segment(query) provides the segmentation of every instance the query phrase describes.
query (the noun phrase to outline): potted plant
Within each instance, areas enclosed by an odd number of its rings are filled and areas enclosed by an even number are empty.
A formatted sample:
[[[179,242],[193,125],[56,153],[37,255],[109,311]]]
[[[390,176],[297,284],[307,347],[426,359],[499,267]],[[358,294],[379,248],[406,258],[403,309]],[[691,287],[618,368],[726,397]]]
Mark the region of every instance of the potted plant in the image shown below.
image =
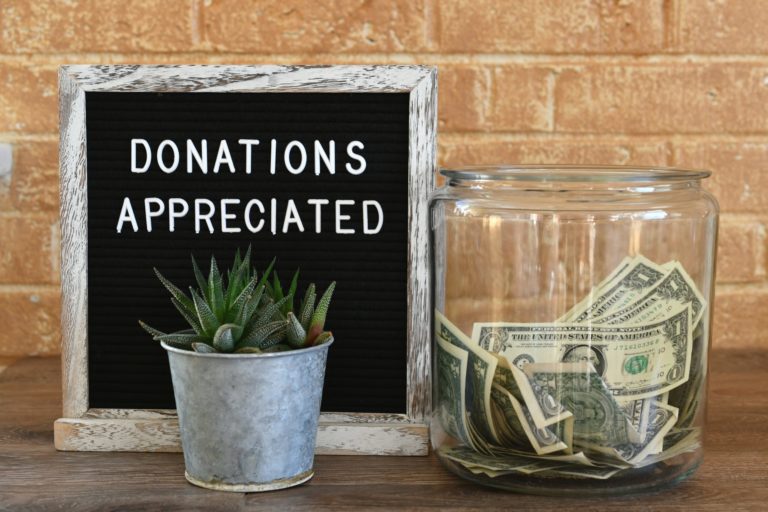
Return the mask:
[[[173,304],[191,328],[171,333],[165,333],[139,322],[168,353],[181,434],[187,480],[196,485],[213,489],[246,492],[273,490],[297,485],[311,479],[317,428],[328,348],[333,341],[332,334],[323,329],[335,282],[317,300],[314,283],[309,285],[298,308],[294,310],[294,298],[298,285],[298,270],[285,293],[275,272],[269,283],[274,260],[260,278],[250,264],[250,247],[243,258],[238,251],[225,279],[212,256],[207,280],[192,257],[192,264],[198,288],[190,287],[189,296],[154,269],[159,279],[171,294]]]

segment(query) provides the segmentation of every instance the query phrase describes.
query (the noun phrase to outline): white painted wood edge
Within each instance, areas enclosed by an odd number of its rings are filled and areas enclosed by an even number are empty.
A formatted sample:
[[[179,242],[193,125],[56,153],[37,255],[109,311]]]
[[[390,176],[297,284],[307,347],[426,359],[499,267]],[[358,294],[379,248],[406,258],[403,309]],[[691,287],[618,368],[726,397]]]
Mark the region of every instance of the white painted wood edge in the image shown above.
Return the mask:
[[[54,423],[54,443],[57,450],[66,451],[84,451],[107,452],[117,451],[138,452],[181,452],[181,447],[178,421],[174,419],[111,419],[81,418],[75,419],[61,418]],[[429,451],[428,427],[424,424],[338,423],[321,423],[318,429],[316,455],[363,455],[426,456]]]

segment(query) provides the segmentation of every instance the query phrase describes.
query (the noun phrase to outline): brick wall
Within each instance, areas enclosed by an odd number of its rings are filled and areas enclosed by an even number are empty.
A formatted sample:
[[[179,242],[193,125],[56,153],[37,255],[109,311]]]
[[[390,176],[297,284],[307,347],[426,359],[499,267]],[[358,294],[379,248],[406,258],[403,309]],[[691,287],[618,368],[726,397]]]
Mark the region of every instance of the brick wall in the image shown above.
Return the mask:
[[[640,164],[703,167],[715,171],[708,184],[722,204],[715,342],[718,347],[768,346],[768,283],[766,279],[766,225],[768,221],[768,9],[762,0],[340,0],[319,2],[307,0],[48,0],[1,0],[0,15],[0,143],[12,143],[14,162],[12,176],[0,176],[0,356],[58,352],[59,273],[56,68],[65,63],[365,63],[430,64],[440,66],[440,161],[446,165],[495,162]]]

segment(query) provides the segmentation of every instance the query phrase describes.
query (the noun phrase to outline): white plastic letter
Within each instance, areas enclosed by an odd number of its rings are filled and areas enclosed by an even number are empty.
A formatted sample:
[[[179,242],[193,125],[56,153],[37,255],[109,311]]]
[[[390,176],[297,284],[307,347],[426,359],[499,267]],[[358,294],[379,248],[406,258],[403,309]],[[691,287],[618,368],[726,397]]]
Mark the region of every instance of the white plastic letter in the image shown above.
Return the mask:
[[[378,201],[372,200],[363,200],[363,218],[364,234],[376,234],[380,232],[383,225],[384,217],[383,209]],[[369,205],[375,207],[378,212],[378,223],[375,228],[371,229],[369,227],[369,222],[368,209]]]
[[[154,197],[145,198],[145,206],[146,226],[147,232],[152,232],[152,218],[161,216],[165,211],[165,206],[162,200],[158,198]],[[150,205],[157,205],[157,209],[153,209]]]
[[[361,150],[364,149],[363,143],[359,141],[353,141],[348,144],[347,149],[347,153],[349,157],[359,162],[359,166],[356,168],[354,168],[348,163],[345,164],[346,169],[349,173],[354,175],[358,175],[362,174],[365,170],[367,165],[365,158],[359,154],[354,152],[353,149],[358,148]]]
[[[285,217],[282,229],[283,233],[287,233],[290,224],[295,222],[300,232],[304,231],[303,225],[294,201],[293,199],[290,199],[287,204]]]
[[[169,231],[174,233],[175,229],[176,219],[179,219],[185,216],[189,211],[189,207],[187,201],[181,198],[170,198],[168,202],[169,210]],[[181,210],[177,210],[176,205],[180,206]]]
[[[178,148],[174,142],[166,139],[161,142],[157,149],[157,162],[162,171],[169,174],[175,171],[179,163],[179,152]],[[173,162],[171,166],[166,165],[163,155],[165,147],[170,147],[173,154]]]
[[[234,165],[228,145],[225,139],[222,139],[219,148],[213,170],[213,173],[218,173],[220,168],[221,164],[226,163],[228,166],[231,173],[236,173]]]
[[[301,174],[303,172],[307,162],[307,155],[306,150],[303,145],[299,141],[293,140],[286,147],[284,151],[284,163],[287,170],[295,175]],[[290,156],[294,146],[299,149],[301,157],[299,166],[295,167],[292,165]]]
[[[227,225],[228,220],[236,220],[236,214],[232,213],[228,213],[227,208],[228,205],[236,205],[240,204],[240,199],[222,199],[220,204],[221,216],[221,226],[222,232],[227,233],[237,233],[241,232],[241,227],[231,227]]]
[[[125,196],[123,203],[117,225],[116,229],[117,233],[121,233],[125,221],[129,221],[134,232],[138,232],[138,225],[132,205],[129,198]]]
[[[356,230],[348,228],[341,228],[341,221],[351,220],[349,215],[343,215],[341,212],[341,206],[344,205],[350,205],[350,206],[355,204],[355,200],[337,200],[335,203],[335,214],[336,212],[335,229],[337,234],[354,234]]]
[[[327,154],[324,148],[320,141],[315,140],[314,145],[315,152],[314,155],[314,173],[319,176],[321,172],[320,167],[320,160],[322,160],[331,175],[335,174],[335,141],[333,140],[329,141],[329,151]]]
[[[151,149],[149,143],[144,139],[131,139],[131,173],[145,173],[151,165]],[[146,159],[143,167],[137,167],[137,147],[139,144],[145,148],[146,155]]]
[[[252,233],[257,233],[263,228],[264,224],[264,220],[263,218],[259,220],[258,224],[254,227],[250,219],[250,214],[252,206],[256,206],[262,215],[265,213],[264,205],[260,200],[256,199],[251,199],[246,205],[244,214],[246,226],[248,230]]]
[[[246,146],[246,174],[252,174],[252,146],[259,145],[260,141],[257,139],[239,139],[238,143]]]
[[[187,139],[186,143],[187,163],[187,173],[193,173],[192,164],[193,158],[197,163],[203,174],[207,174],[208,170],[207,145],[207,139],[201,139],[201,149],[199,153],[192,140]]]
[[[213,202],[207,199],[195,199],[195,232],[200,233],[201,220],[205,221],[210,233],[214,233],[214,228],[211,219],[215,212],[215,207]],[[208,212],[204,214],[200,208],[204,203],[208,208]]]
[[[315,206],[315,233],[321,233],[321,206],[329,204],[329,199],[308,199],[307,203]]]

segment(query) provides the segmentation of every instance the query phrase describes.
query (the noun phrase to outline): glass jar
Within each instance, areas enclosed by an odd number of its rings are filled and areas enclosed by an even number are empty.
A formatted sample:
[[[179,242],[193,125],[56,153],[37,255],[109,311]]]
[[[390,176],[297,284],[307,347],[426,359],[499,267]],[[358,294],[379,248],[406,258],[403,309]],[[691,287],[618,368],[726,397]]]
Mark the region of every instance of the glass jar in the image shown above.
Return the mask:
[[[452,472],[480,484],[522,492],[569,495],[616,494],[666,486],[686,479],[701,463],[718,212],[717,201],[699,185],[709,172],[662,168],[519,166],[500,166],[442,170],[446,183],[431,197],[431,283],[434,302],[432,446],[440,461]]]

